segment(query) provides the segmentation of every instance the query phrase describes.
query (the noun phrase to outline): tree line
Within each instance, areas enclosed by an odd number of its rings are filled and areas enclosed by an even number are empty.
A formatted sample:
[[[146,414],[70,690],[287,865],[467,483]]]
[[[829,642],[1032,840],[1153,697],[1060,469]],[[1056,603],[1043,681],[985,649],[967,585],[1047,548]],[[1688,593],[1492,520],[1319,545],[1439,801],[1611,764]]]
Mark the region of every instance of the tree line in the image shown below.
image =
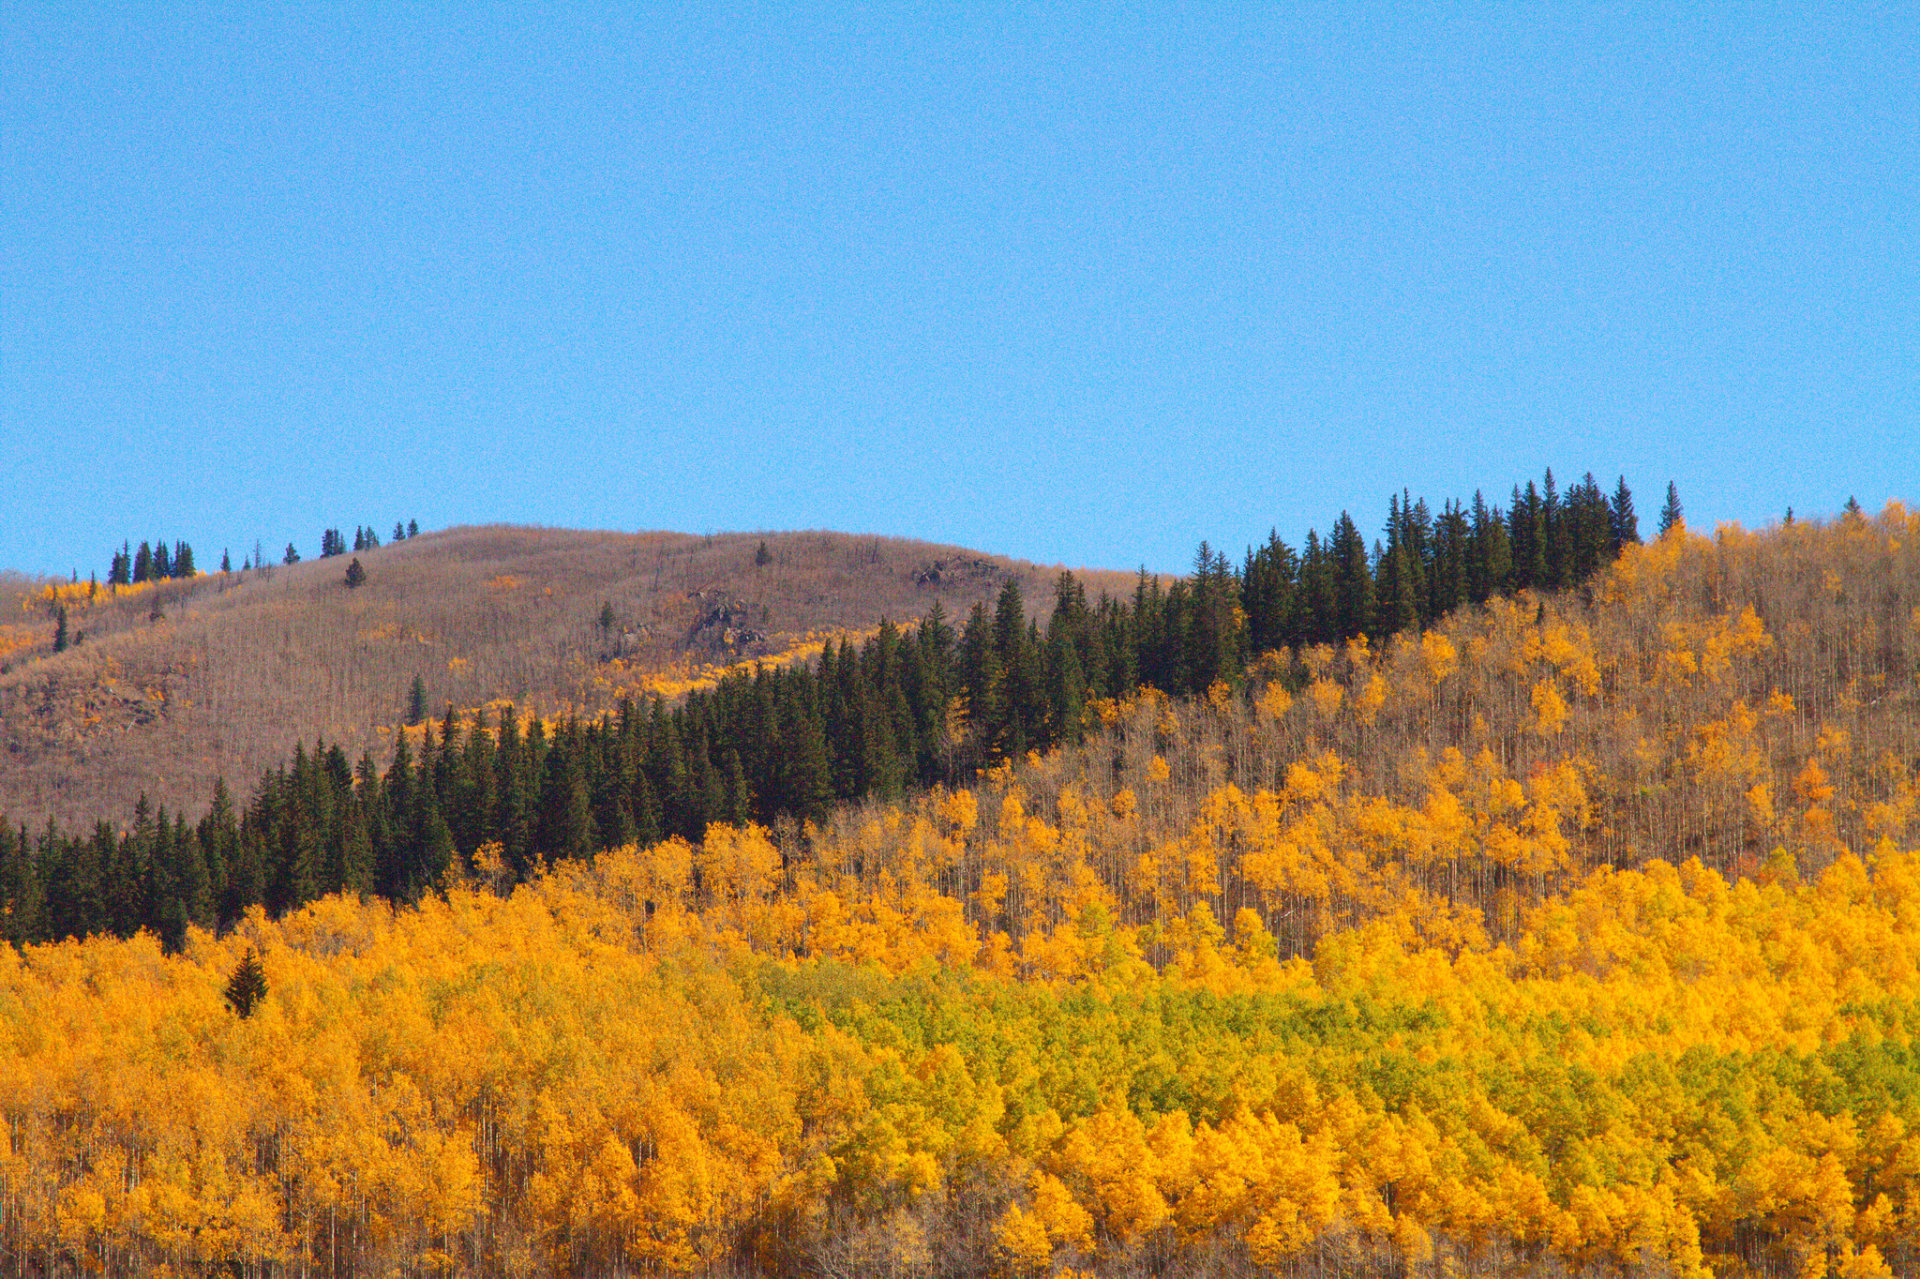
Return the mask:
[[[338,528],[326,528],[322,533],[320,554],[323,559],[348,553],[348,544],[344,535]],[[381,544],[378,532],[371,526],[357,526],[350,549],[356,553],[379,548]],[[390,536],[390,541],[397,543],[420,533],[417,521],[396,522]]]
[[[106,580],[109,585],[121,586],[168,579],[193,577],[196,573],[194,554],[190,544],[183,540],[176,541],[170,549],[165,539],[152,542],[144,541],[134,550],[129,542],[112,555]]]
[[[1131,599],[1090,599],[1070,572],[1060,575],[1044,627],[1011,580],[990,609],[978,604],[956,630],[938,605],[911,631],[886,624],[862,643],[828,643],[816,662],[733,673],[677,704],[624,702],[616,714],[594,722],[526,720],[510,707],[488,720],[448,712],[414,740],[402,732],[385,767],[320,740],[261,778],[243,808],[222,782],[198,823],[141,802],[124,831],[102,820],[89,835],[0,825],[0,933],[15,943],[147,929],[177,947],[189,923],[224,928],[257,904],[276,916],[325,894],[348,890],[410,903],[490,848],[516,882],[551,862],[675,836],[698,840],[710,824],[817,822],[837,803],[898,796],[907,786],[959,782],[1000,760],[1080,740],[1091,703],[1152,687],[1179,697],[1238,687],[1261,654],[1388,636],[1512,590],[1577,587],[1639,535],[1631,495],[1623,479],[1608,498],[1589,475],[1562,495],[1548,471],[1543,485],[1517,486],[1507,507],[1449,502],[1437,512],[1404,494],[1391,498],[1383,539],[1369,546],[1347,513],[1297,552],[1275,533],[1235,567],[1203,542],[1190,577],[1164,586],[1143,570]],[[1680,519],[1670,486],[1663,527]]]

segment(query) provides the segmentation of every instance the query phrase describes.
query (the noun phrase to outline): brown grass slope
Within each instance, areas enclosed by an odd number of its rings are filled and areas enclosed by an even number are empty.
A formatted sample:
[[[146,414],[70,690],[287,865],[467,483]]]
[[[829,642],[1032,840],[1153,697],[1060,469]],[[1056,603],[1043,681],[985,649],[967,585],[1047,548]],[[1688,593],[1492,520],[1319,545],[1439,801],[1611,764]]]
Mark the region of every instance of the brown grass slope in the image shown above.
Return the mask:
[[[1058,569],[925,542],[821,532],[686,535],[486,526],[434,532],[358,555],[368,577],[356,590],[344,585],[350,556],[108,592],[13,577],[0,583],[0,812],[30,826],[125,821],[139,795],[197,813],[221,776],[242,793],[265,771],[317,736],[384,757],[418,675],[433,709],[481,707],[504,699],[544,713],[590,715],[613,708],[624,694],[674,693],[729,661],[805,657],[824,637],[919,619],[937,600],[957,624],[975,602],[990,602],[1010,577],[1020,582],[1033,609],[1045,607]],[[52,651],[59,602],[84,640],[61,654]],[[1082,573],[1091,591],[1129,592],[1132,574]]]

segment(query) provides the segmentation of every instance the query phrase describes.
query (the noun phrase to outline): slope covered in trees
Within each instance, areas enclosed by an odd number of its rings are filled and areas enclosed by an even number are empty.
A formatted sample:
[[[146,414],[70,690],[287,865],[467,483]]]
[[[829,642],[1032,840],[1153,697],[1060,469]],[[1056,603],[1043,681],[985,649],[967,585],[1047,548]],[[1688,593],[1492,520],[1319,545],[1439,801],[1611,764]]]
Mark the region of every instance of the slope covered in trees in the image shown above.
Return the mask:
[[[274,920],[255,910],[224,936],[189,927],[173,957],[150,935],[0,951],[1,1247],[25,1269],[674,1273],[710,1267],[775,1274],[1321,1273],[1920,1275],[1920,519],[1894,507],[1880,516],[1632,546],[1582,592],[1497,598],[1425,632],[1285,650],[1188,701],[1155,692],[1096,704],[1081,742],[1014,760],[972,783],[843,810],[808,828],[732,827],[545,866],[518,889],[504,847],[484,843],[453,888],[410,911],[336,895]],[[268,988],[247,1017],[225,997],[251,947]]]
[[[372,891],[401,902],[437,886],[455,862],[469,868],[481,844],[498,843],[519,880],[547,861],[674,835],[697,840],[709,823],[818,821],[836,801],[897,797],[907,784],[963,783],[994,761],[1081,740],[1095,704],[1129,698],[1143,685],[1179,697],[1244,685],[1249,656],[1309,651],[1318,642],[1382,641],[1461,606],[1540,585],[1580,585],[1637,536],[1624,482],[1610,504],[1590,478],[1562,499],[1548,474],[1544,496],[1531,484],[1504,513],[1476,499],[1471,518],[1450,502],[1437,517],[1410,499],[1390,500],[1386,541],[1369,553],[1345,514],[1325,541],[1312,532],[1300,557],[1276,536],[1235,569],[1203,543],[1190,578],[1163,585],[1141,573],[1128,599],[1089,598],[1083,582],[1064,572],[1054,583],[1044,632],[1009,574],[991,608],[977,602],[960,630],[949,625],[939,602],[911,635],[883,622],[863,644],[824,642],[815,664],[740,664],[672,706],[623,699],[618,715],[598,722],[525,718],[512,706],[473,720],[449,712],[436,731],[401,736],[386,766],[320,741],[263,777],[243,812],[222,788],[206,816],[191,825],[142,799],[124,832],[97,825],[90,836],[0,831],[0,901],[12,940],[152,929],[176,946],[188,923],[227,925],[257,903],[277,914],[331,891]],[[425,684],[415,676],[407,721],[425,719]],[[356,556],[345,585],[365,580]]]
[[[0,812],[38,832],[49,818],[84,831],[100,818],[127,827],[141,795],[172,812],[203,813],[221,777],[244,799],[256,778],[290,762],[296,743],[337,742],[352,760],[371,749],[384,765],[417,678],[431,707],[480,708],[503,699],[550,717],[612,710],[623,695],[675,690],[739,658],[814,653],[828,636],[869,633],[885,617],[915,620],[935,601],[959,616],[1013,579],[1037,596],[1059,571],[933,544],[822,533],[719,535],[627,534],[496,527],[457,529],[406,537],[356,553],[365,583],[349,589],[345,557],[120,584],[0,580]],[[1133,575],[1095,575],[1098,589],[1129,589]],[[56,652],[63,615],[70,645]]]

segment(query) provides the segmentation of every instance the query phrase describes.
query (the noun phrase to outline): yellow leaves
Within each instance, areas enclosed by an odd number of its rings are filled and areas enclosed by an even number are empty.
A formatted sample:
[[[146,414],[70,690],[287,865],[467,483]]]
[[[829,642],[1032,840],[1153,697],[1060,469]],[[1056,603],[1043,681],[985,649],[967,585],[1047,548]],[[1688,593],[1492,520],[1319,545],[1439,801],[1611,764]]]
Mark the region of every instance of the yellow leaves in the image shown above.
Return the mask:
[[[1331,719],[1337,712],[1345,696],[1344,691],[1339,683],[1323,676],[1312,681],[1305,690],[1308,700],[1323,720]]]
[[[1824,804],[1832,798],[1835,792],[1829,776],[1817,761],[1810,759],[1795,778],[1795,793],[1803,803],[1809,805]]]
[[[1040,1216],[1015,1204],[1008,1207],[994,1227],[995,1241],[1003,1262],[1010,1273],[1017,1275],[1043,1274],[1051,1264],[1053,1249],[1046,1227]]]
[[[1557,734],[1564,725],[1570,713],[1567,704],[1552,681],[1542,681],[1533,686],[1529,699],[1535,714],[1533,731],[1545,735]]]
[[[1171,769],[1164,757],[1156,753],[1150,761],[1146,771],[1147,779],[1154,784],[1164,783],[1171,777]]]
[[[1386,680],[1375,674],[1369,674],[1353,701],[1354,713],[1361,723],[1371,725],[1388,699],[1388,686]]]
[[[1270,720],[1277,721],[1284,717],[1293,704],[1293,698],[1282,684],[1277,681],[1267,684],[1260,694],[1257,705],[1262,715]]]
[[[1420,641],[1421,658],[1430,683],[1435,686],[1454,674],[1459,669],[1459,654],[1457,648],[1448,636],[1437,628],[1423,632]]]

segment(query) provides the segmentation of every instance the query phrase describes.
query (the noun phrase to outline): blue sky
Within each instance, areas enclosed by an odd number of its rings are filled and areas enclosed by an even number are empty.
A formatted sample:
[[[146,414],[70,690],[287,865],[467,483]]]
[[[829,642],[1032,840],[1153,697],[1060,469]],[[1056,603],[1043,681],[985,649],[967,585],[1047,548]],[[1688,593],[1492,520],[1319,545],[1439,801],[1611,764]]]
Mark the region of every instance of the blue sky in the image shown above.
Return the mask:
[[[1920,498],[1920,11],[1911,6],[1184,6],[917,6],[579,16],[534,9],[381,5],[86,6],[20,3],[0,7],[0,439],[6,487],[0,568],[87,574],[126,538],[187,538],[205,565],[260,542],[314,552],[323,526],[497,522],[690,531],[824,527],[946,540],[1047,562],[1178,570],[1203,536],[1236,552],[1275,526],[1292,541],[1347,509],[1370,531],[1403,485],[1437,502],[1541,474],[1627,476],[1648,524],[1671,478],[1696,525]]]

